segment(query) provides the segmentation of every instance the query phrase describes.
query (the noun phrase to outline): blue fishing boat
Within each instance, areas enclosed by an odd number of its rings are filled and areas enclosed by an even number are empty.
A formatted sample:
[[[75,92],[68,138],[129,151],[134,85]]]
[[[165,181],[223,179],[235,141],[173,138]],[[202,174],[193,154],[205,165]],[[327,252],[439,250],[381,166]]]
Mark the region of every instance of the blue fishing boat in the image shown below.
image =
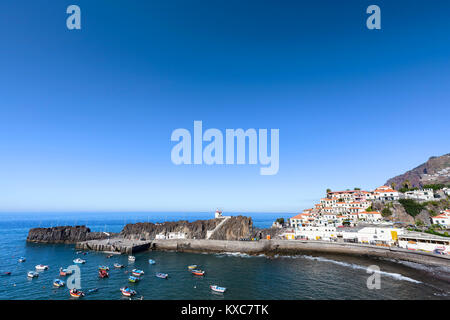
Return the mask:
[[[19,261],[21,263],[26,261],[26,258],[25,257],[21,257],[18,259],[18,263]]]
[[[132,296],[136,294],[136,291],[128,287],[124,287],[120,288],[120,290],[124,296],[128,296],[128,297]]]
[[[98,269],[100,270],[109,271],[109,267],[105,266],[99,266]]]
[[[132,272],[132,275],[140,277],[138,276],[140,276],[144,274],[144,271],[142,270],[134,269],[130,272]]]
[[[131,276],[128,278],[129,282],[135,283],[139,281],[140,279],[140,278],[133,276]]]
[[[149,264],[151,264],[152,265],[156,263],[155,260],[151,259],[148,260]]]
[[[63,287],[65,284],[65,282],[59,279],[55,279],[53,282],[53,285],[56,287]]]
[[[167,279],[168,278],[168,274],[164,273],[156,273],[156,277],[164,279]]]

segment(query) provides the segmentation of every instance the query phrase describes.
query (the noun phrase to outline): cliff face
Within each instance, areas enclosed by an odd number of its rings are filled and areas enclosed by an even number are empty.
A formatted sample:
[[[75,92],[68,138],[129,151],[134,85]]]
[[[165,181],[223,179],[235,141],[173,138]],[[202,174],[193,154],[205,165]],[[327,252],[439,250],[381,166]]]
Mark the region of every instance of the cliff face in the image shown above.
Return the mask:
[[[120,233],[121,236],[127,239],[137,239],[154,240],[157,234],[162,234],[167,235],[171,232],[178,232],[185,233],[188,239],[202,239],[206,238],[207,231],[212,230],[220,223],[220,219],[212,219],[210,220],[199,220],[192,222],[185,221],[165,222],[160,224],[148,223],[143,223],[127,224]]]
[[[412,187],[421,187],[427,184],[450,184],[450,154],[448,154],[438,157],[432,157],[426,162],[415,168],[395,177],[388,180],[385,185],[391,186],[395,182],[395,188],[397,189],[401,188],[404,182],[408,180]]]
[[[121,236],[127,239],[139,239],[151,240],[155,239],[157,234],[163,234],[167,237],[170,232],[178,232],[186,234],[186,239],[206,239],[207,235],[207,231],[215,231],[209,239],[220,240],[239,240],[240,238],[249,237],[251,233],[252,226],[252,222],[251,218],[240,216],[228,218],[216,231],[215,228],[223,221],[222,219],[200,220],[192,222],[185,221],[167,222],[159,224],[149,223],[145,223],[127,224],[120,233]]]
[[[247,238],[251,236],[253,227],[252,221],[251,217],[238,216],[232,217],[227,219],[217,230],[215,230],[210,239],[215,240],[238,240],[242,238]]]
[[[81,241],[100,239],[107,238],[107,235],[101,232],[91,232],[90,229],[85,226],[57,226],[59,227],[45,228],[34,228],[29,231],[27,238],[27,242],[50,243],[75,243]]]

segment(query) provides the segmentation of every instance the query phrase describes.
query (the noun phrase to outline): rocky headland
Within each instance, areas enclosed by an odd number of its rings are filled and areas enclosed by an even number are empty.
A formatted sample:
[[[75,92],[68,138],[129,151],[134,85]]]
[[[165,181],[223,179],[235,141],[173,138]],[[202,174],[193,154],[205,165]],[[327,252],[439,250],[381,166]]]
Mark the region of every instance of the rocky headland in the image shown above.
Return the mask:
[[[48,228],[36,228],[30,229],[26,240],[29,242],[44,243],[62,243],[71,244],[83,241],[96,240],[108,238],[108,236],[113,236],[116,234],[107,234],[103,232],[91,232],[90,228],[83,225],[81,226],[60,226]]]

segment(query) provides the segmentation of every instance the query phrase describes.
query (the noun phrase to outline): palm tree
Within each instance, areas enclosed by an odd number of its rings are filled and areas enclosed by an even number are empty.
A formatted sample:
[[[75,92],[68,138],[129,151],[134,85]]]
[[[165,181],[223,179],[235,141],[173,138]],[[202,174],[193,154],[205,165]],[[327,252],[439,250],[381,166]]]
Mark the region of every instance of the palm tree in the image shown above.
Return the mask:
[[[403,186],[406,188],[410,189],[411,188],[411,184],[409,180],[407,179],[403,182]]]
[[[396,190],[395,189],[396,187],[396,183],[394,182],[393,182],[391,184],[392,189]]]

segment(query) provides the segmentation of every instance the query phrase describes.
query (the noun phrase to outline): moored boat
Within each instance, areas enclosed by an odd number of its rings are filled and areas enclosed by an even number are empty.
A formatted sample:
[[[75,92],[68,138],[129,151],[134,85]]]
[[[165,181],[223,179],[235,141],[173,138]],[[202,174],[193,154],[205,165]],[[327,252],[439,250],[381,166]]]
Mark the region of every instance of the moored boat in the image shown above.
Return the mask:
[[[151,259],[148,260],[149,264],[151,264],[152,265],[156,263],[155,260]]]
[[[82,264],[87,263],[85,262],[87,261],[80,258],[76,258],[78,259],[74,259],[73,262],[77,264]]]
[[[128,261],[133,262],[137,259],[133,256],[128,256]]]
[[[138,276],[140,276],[144,274],[144,271],[136,269],[134,269],[130,272],[132,272],[132,275],[140,277]]]
[[[129,283],[130,282],[135,283],[139,281],[140,279],[139,277],[131,276],[128,278]]]
[[[65,284],[65,282],[59,279],[55,279],[53,282],[53,285],[56,287],[63,287]]]
[[[21,257],[18,259],[18,263],[19,261],[21,263],[26,261],[26,258],[25,257]]]
[[[85,293],[80,290],[76,289],[71,289],[69,292],[71,296],[75,298],[79,298],[84,297]]]
[[[123,268],[124,266],[123,265],[118,263],[114,263],[114,267],[117,268]]]
[[[64,269],[60,268],[60,276],[65,276],[73,274],[71,273],[73,272],[67,269]]]
[[[107,271],[103,269],[100,269],[98,273],[99,277],[101,278],[105,278],[109,277],[109,275]]]
[[[195,269],[190,272],[193,274],[199,276],[203,276],[205,273],[205,271],[199,270],[197,270]]]
[[[164,273],[156,273],[156,274],[155,276],[159,278],[166,279],[168,278],[168,274]]]
[[[49,267],[46,265],[38,264],[40,265],[36,265],[35,268],[37,270],[48,270]]]
[[[211,284],[210,289],[215,292],[223,293],[227,290],[226,289],[225,287],[221,287],[216,285],[212,285]]]
[[[105,266],[99,266],[98,269],[101,270],[109,271],[109,267]]]
[[[132,296],[136,294],[136,291],[128,287],[124,287],[120,288],[121,293],[125,296]]]
[[[39,273],[35,271],[30,271],[27,273],[27,277],[32,278],[38,277],[39,275]]]
[[[189,265],[188,268],[190,270],[196,269],[198,266],[196,265]]]

